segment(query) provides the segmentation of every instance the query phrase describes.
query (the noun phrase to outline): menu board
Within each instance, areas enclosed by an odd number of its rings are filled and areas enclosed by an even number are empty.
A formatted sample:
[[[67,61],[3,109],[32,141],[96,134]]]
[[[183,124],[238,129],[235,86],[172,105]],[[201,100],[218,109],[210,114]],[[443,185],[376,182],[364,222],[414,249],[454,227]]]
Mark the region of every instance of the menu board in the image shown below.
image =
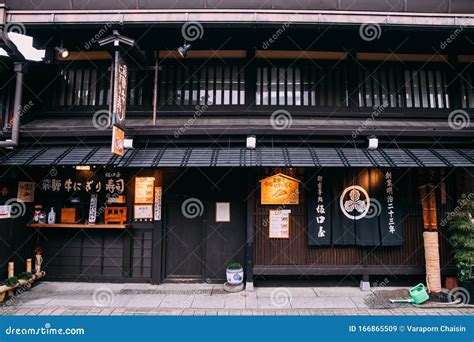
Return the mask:
[[[154,198],[154,183],[155,177],[135,177],[135,204],[153,204]]]
[[[284,210],[269,210],[269,238],[274,238],[289,239],[290,220],[290,216],[291,210],[288,209]]]
[[[152,219],[153,217],[153,206],[151,205],[134,205],[134,219],[137,220],[145,220]]]

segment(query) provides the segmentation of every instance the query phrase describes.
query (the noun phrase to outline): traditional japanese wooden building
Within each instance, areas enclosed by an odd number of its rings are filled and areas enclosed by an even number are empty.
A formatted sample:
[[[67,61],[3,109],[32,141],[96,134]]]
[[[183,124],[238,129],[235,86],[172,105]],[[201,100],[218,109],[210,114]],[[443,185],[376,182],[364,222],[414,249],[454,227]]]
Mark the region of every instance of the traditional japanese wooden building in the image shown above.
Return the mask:
[[[39,244],[44,250],[44,265],[49,279],[116,282],[221,281],[229,262],[242,262],[248,283],[256,277],[358,277],[426,274],[423,231],[438,231],[440,267],[442,276],[456,273],[445,228],[448,213],[455,208],[462,195],[472,196],[474,163],[472,112],[474,105],[474,33],[474,3],[469,0],[318,1],[292,2],[276,0],[250,1],[53,1],[0,0],[0,46],[7,56],[0,57],[0,123],[2,127],[0,158],[0,274],[6,273],[6,262],[13,260],[21,266]],[[35,49],[45,50],[45,59],[37,62],[25,59],[11,32],[32,36]],[[54,224],[33,219],[36,204],[47,214],[54,208]]]

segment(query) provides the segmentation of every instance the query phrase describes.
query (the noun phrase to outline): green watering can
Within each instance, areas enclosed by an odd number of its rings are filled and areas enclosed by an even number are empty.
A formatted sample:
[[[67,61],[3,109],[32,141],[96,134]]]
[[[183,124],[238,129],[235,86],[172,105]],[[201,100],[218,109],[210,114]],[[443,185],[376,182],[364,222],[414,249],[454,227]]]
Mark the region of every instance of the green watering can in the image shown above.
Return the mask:
[[[411,298],[409,299],[390,299],[391,304],[392,303],[410,303],[421,304],[425,302],[429,299],[429,296],[425,287],[424,284],[420,283],[408,291]]]

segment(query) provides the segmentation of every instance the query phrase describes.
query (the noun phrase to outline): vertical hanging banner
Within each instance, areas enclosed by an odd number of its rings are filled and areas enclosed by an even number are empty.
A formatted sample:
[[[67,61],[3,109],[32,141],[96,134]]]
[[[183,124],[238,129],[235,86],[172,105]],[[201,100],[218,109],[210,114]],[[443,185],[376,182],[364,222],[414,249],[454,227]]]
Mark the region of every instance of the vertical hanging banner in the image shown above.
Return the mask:
[[[312,179],[316,180],[310,182],[309,187],[311,190],[308,197],[308,203],[307,207],[308,213],[308,242],[310,246],[322,246],[331,244],[331,226],[330,203],[330,193],[328,187],[328,183],[327,176],[321,172]]]
[[[399,181],[394,170],[365,169],[361,170],[351,169],[339,169],[326,173],[326,177],[320,173],[309,187],[311,189],[308,195],[308,244],[314,246],[338,245],[379,246],[396,246],[403,244],[403,212],[400,194],[396,185]]]
[[[128,68],[123,58],[120,58],[118,50],[115,52],[114,73],[113,72],[114,78],[113,97],[112,108],[114,122],[112,138],[112,145],[111,152],[120,156],[124,156],[125,123],[127,97],[128,75]]]
[[[380,221],[381,243],[384,246],[392,246],[401,245],[403,242],[403,221],[404,217],[401,208],[402,205],[400,193],[398,189],[404,183],[398,173],[392,170],[383,170],[383,191],[380,200],[382,207],[380,215]]]

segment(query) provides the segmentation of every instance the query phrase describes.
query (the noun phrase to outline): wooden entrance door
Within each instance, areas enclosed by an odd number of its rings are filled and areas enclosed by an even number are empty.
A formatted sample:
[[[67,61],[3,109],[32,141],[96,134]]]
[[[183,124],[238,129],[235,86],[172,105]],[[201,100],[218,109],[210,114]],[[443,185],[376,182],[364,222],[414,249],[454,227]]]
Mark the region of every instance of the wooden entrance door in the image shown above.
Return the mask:
[[[202,255],[203,229],[203,215],[192,218],[186,217],[181,210],[182,203],[173,201],[169,203],[167,207],[166,234],[166,245],[165,268],[166,277],[170,279],[177,278],[187,279],[202,278],[202,267],[203,259]]]

